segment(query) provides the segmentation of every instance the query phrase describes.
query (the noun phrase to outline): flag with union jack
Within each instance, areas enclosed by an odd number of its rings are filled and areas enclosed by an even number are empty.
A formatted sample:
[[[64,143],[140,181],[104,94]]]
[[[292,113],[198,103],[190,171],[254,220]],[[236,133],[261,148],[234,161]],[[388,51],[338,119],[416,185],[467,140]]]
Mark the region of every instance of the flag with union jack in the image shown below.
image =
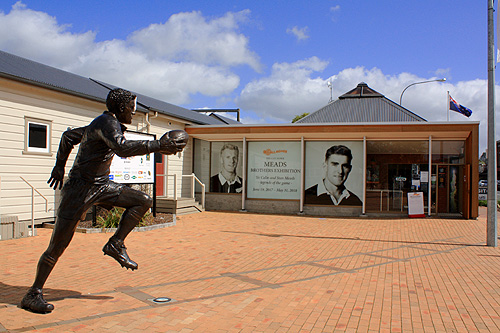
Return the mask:
[[[450,96],[449,97],[449,109],[453,111],[455,111],[464,115],[467,117],[470,117],[472,113],[472,110],[458,103]]]

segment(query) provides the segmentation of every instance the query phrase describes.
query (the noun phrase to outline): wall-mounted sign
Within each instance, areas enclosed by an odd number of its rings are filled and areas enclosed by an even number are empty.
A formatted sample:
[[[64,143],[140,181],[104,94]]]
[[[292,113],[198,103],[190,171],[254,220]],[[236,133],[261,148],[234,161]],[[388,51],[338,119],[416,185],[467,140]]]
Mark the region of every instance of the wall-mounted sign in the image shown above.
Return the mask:
[[[300,142],[248,142],[248,149],[247,193],[247,198],[274,199],[300,199],[300,167],[301,155]]]
[[[109,179],[117,183],[140,184],[150,184],[154,183],[154,155],[152,152],[151,154],[128,157],[122,157],[115,155],[111,165]],[[127,140],[154,140],[155,136],[150,134],[126,131],[124,135]]]

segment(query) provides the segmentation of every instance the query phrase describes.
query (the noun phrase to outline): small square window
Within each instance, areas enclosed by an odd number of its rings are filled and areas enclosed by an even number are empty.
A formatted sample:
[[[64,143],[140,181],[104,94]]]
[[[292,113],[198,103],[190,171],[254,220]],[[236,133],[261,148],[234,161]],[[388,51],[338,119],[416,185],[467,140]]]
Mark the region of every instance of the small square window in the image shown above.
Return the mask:
[[[25,151],[29,152],[40,153],[50,153],[50,142],[51,122],[26,118],[25,121]]]

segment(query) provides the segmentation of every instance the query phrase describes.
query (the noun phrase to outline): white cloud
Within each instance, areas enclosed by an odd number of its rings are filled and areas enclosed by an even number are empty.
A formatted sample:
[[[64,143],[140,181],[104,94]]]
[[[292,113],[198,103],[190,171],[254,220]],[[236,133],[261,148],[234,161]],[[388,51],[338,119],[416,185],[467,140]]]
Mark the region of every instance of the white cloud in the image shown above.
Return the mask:
[[[302,28],[300,28],[296,26],[292,27],[294,28],[288,28],[286,31],[287,33],[295,36],[299,41],[308,39],[309,38],[308,31],[309,30],[307,26]]]
[[[237,32],[239,23],[246,21],[250,13],[249,9],[235,13],[229,12],[222,17],[207,21],[200,12],[181,13],[172,15],[164,24],[152,24],[146,28],[135,32],[131,34],[129,41],[142,49],[148,54],[166,58],[173,61],[190,61],[203,64],[229,66],[248,65],[258,72],[262,69],[258,56],[253,52],[249,50],[247,37]]]
[[[189,100],[189,94],[198,93],[209,96],[218,96],[222,94],[228,94],[238,87],[240,78],[223,67],[209,66],[192,62],[180,62],[176,63],[161,59],[149,59],[139,52],[127,48],[124,41],[113,40],[106,42],[99,43],[93,51],[87,55],[79,57],[79,61],[67,68],[70,72],[81,73],[86,76],[99,79],[134,91],[141,92],[153,97],[175,104],[181,104]]]
[[[54,66],[63,67],[68,65],[75,61],[79,54],[90,52],[92,50],[95,37],[95,33],[90,31],[82,34],[75,34],[68,32],[70,25],[59,25],[56,19],[48,14],[27,9],[20,1],[13,5],[11,11],[7,14],[0,12],[0,49]]]
[[[328,102],[328,98],[324,101],[323,95],[328,96],[328,87],[323,79],[311,77],[314,72],[320,72],[324,70],[328,63],[315,57],[293,63],[277,63],[273,65],[271,76],[253,81],[246,85],[237,101],[238,106],[243,110],[253,111],[262,118],[275,122],[290,122],[295,115],[317,109]]]
[[[256,70],[261,70],[261,64],[257,55],[249,49],[247,37],[237,32],[239,24],[246,21],[250,12],[227,13],[221,17],[207,20],[198,12],[173,14],[164,24],[153,24],[146,28],[133,32],[127,40],[111,40],[100,42],[95,41],[96,34],[90,31],[80,34],[69,32],[70,26],[58,24],[57,19],[45,13],[31,10],[18,1],[7,15],[0,11],[0,30],[7,33],[0,34],[0,49],[87,77],[94,78],[176,104],[188,103],[191,95],[198,94],[215,97],[231,94],[239,85],[239,77],[230,69],[234,66],[247,65]]]
[[[337,17],[336,13],[340,11],[340,5],[337,5],[330,7],[330,13],[332,14],[331,19],[334,23],[336,20],[336,15]]]

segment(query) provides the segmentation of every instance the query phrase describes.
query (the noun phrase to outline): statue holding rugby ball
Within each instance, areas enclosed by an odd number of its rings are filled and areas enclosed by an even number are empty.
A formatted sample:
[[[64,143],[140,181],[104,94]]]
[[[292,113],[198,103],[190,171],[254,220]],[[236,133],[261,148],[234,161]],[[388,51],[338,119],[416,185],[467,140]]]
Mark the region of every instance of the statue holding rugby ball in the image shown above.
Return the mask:
[[[78,223],[85,215],[88,209],[96,204],[108,207],[121,207],[125,208],[116,231],[102,249],[103,253],[113,258],[123,267],[134,270],[138,268],[138,264],[129,258],[124,243],[125,239],[152,205],[152,199],[147,194],[109,180],[110,166],[114,155],[125,157],[148,154],[155,152],[166,154],[175,154],[182,151],[188,142],[189,136],[184,130],[173,130],[166,133],[158,140],[126,140],[123,133],[127,128],[122,124],[131,124],[136,109],[137,97],[130,92],[122,89],[115,89],[110,91],[107,97],[106,104],[108,110],[96,118],[87,126],[68,130],[63,133],[57,154],[56,162],[48,182],[51,187],[62,189],[56,222],[48,248],[40,257],[34,283],[22,300],[21,307],[36,313],[47,313],[53,310],[54,306],[43,299],[42,289],[54,266],[72,239]],[[75,145],[79,145],[79,150],[67,180],[63,185],[65,163]]]

